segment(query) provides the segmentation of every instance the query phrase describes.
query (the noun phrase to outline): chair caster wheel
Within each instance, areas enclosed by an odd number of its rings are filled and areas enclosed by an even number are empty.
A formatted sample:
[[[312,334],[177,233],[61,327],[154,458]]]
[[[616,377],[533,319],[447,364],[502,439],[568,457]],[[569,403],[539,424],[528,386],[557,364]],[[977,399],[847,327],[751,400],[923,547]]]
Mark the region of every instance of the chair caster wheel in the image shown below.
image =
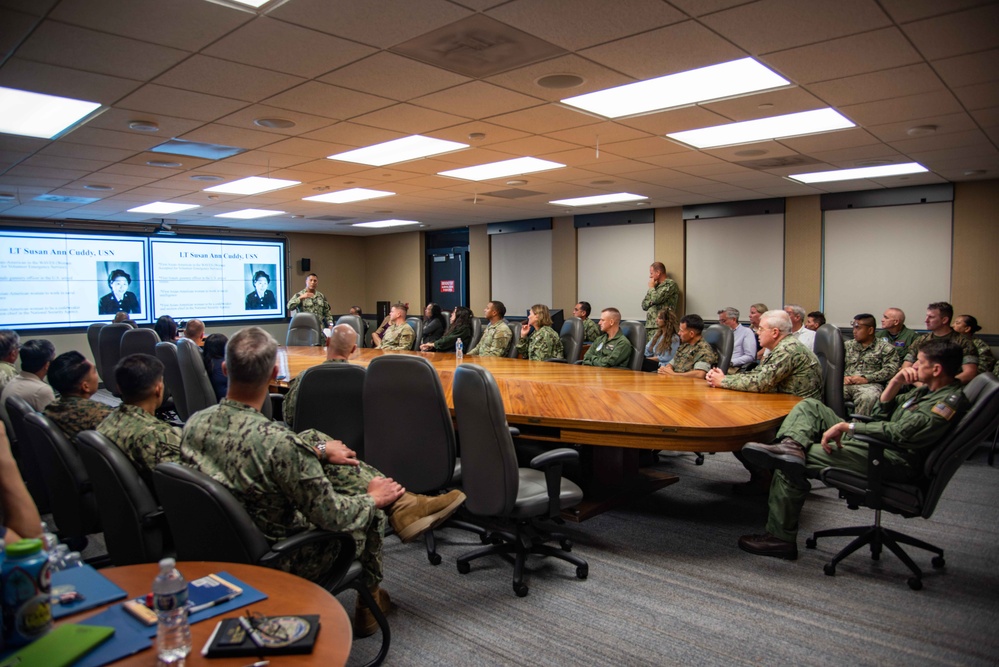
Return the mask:
[[[916,577],[912,577],[907,580],[908,587],[915,591],[921,590],[923,587],[921,579]]]
[[[515,594],[519,597],[525,597],[528,595],[529,589],[527,586],[522,583],[514,583],[513,587]]]
[[[585,580],[588,575],[588,565],[582,565],[577,567],[576,571],[576,575],[578,579]]]
[[[491,540],[491,534],[487,532],[481,535],[480,536],[480,540],[481,544],[485,545],[490,544]]]
[[[824,572],[827,576],[835,576],[835,566],[831,564],[827,564],[822,567]]]
[[[806,548],[811,549],[815,549],[817,545],[817,541],[814,537],[810,537],[805,540],[805,544]]]
[[[945,565],[945,559],[941,556],[936,556],[931,560],[931,564],[934,569],[942,569]]]
[[[697,453],[696,456],[695,461],[695,465],[699,465],[697,466],[703,465],[704,461],[704,455],[701,453]]]
[[[442,562],[442,558],[438,553],[428,554],[428,559],[431,565],[438,565]]]
[[[872,560],[877,561],[881,560],[880,559],[880,553],[878,552],[872,552],[871,556]]]
[[[559,542],[562,549],[567,552],[571,552],[573,545],[572,541],[568,539],[563,539]]]
[[[470,564],[466,562],[458,561],[457,564],[457,569],[460,574],[468,574],[470,571]]]

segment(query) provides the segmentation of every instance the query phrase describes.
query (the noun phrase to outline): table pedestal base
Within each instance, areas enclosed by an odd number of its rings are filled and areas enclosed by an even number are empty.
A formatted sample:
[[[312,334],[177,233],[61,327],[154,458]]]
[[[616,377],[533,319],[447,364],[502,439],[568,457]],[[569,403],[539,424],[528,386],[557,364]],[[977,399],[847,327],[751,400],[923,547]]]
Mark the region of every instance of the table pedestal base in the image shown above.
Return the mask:
[[[598,446],[583,446],[580,450],[581,478],[577,480],[584,492],[584,500],[579,504],[562,512],[563,519],[574,522],[581,522],[607,511],[623,506],[637,497],[649,494],[679,481],[679,476],[668,473],[639,469],[639,457],[643,450],[630,448]]]

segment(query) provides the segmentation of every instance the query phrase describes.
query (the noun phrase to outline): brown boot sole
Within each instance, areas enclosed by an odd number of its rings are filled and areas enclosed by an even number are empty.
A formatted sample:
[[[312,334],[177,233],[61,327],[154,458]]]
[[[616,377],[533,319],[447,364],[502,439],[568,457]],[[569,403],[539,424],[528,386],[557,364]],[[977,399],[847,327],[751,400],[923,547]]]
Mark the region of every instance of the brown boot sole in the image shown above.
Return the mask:
[[[465,500],[466,496],[462,493],[455,501],[443,509],[434,514],[429,515],[411,523],[397,535],[401,542],[408,543],[423,535],[426,531],[431,530],[443,523],[450,518]]]

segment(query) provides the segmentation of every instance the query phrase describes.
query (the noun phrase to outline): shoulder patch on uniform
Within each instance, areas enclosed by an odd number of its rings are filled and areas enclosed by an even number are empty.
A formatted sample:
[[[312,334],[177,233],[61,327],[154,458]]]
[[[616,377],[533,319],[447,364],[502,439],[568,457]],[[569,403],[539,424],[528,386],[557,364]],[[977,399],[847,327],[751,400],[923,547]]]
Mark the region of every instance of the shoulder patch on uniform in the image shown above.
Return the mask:
[[[945,399],[935,404],[931,412],[949,421],[956,413],[961,398],[960,394],[952,394]]]

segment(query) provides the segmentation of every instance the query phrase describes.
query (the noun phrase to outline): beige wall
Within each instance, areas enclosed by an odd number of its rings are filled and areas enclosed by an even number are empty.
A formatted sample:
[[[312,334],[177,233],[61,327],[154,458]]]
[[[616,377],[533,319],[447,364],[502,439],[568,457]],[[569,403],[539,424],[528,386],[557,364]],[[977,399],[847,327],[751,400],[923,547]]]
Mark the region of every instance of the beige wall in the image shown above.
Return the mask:
[[[301,270],[301,258],[306,257],[311,260],[311,272],[315,272],[319,278],[319,289],[329,300],[334,313],[346,313],[352,305],[359,305],[367,312],[373,312],[374,303],[365,303],[366,269],[368,265],[365,255],[368,238],[358,237],[295,233],[288,235],[288,276],[286,300],[305,286],[305,279],[308,273]]]
[[[822,214],[819,194],[810,196],[787,198],[785,202],[785,242],[784,303],[801,305],[807,312],[819,309],[821,290],[822,260]],[[779,304],[770,308],[780,307],[784,304]]]
[[[359,273],[364,277],[363,306],[365,313],[374,313],[376,301],[405,302],[410,303],[410,316],[420,316],[424,305],[425,281],[425,253],[422,232],[406,232],[365,238],[363,255],[364,267]]]
[[[570,314],[577,301],[577,238],[573,216],[561,216],[552,219],[552,309],[563,309],[565,314]]]
[[[679,312],[683,314],[685,303],[685,228],[682,216],[682,207],[655,209],[654,224],[654,241],[656,261],[662,262],[666,268],[667,275],[677,283],[680,291],[680,299],[678,303]]]
[[[999,334],[999,298],[996,293],[999,288],[999,180],[955,183],[952,271],[952,300],[956,314],[973,314],[986,334]]]
[[[474,314],[478,315],[491,298],[491,262],[490,243],[486,224],[469,227],[469,304]]]

